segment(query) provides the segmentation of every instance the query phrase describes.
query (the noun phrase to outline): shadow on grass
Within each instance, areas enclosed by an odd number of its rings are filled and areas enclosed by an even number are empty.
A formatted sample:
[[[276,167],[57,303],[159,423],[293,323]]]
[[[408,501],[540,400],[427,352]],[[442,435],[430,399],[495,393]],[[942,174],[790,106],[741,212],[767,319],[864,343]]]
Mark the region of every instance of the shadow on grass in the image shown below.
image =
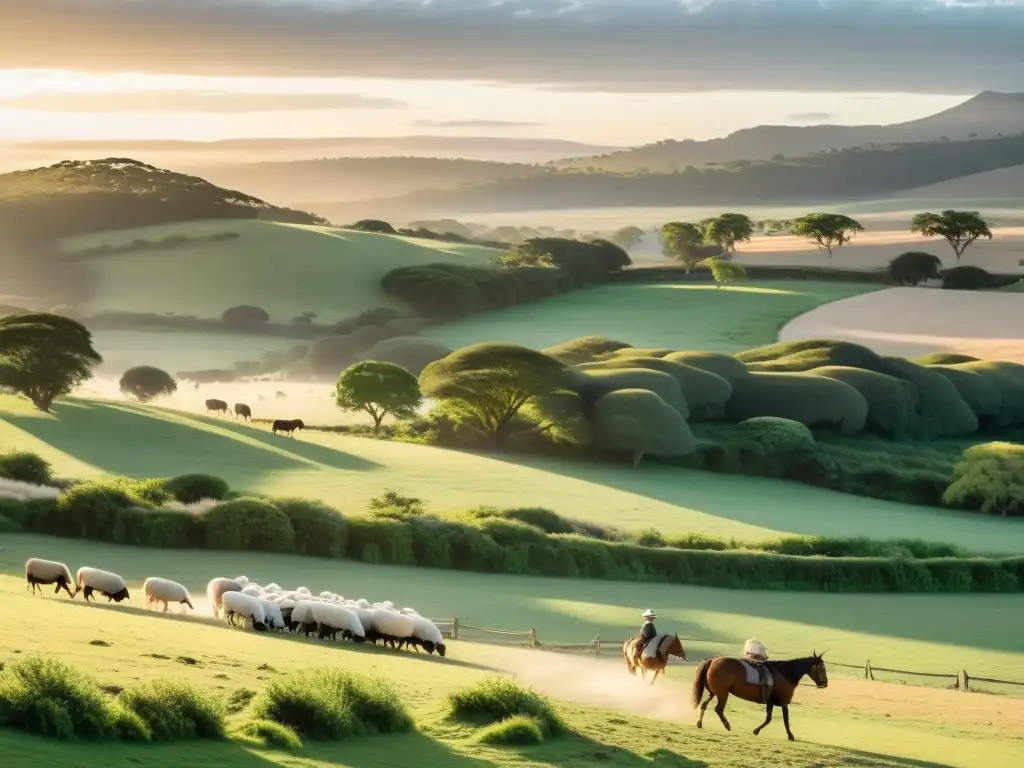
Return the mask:
[[[400,766],[414,766],[418,768],[493,768],[496,764],[488,760],[456,751],[446,744],[422,733],[415,733],[405,735],[375,736],[330,743],[306,741],[302,756],[329,763],[337,763],[354,768],[396,768]]]
[[[138,476],[167,476],[198,471],[222,474],[230,481],[245,483],[268,473],[310,468],[310,464],[353,471],[374,469],[377,464],[322,446],[261,434],[258,430],[213,419],[178,414],[171,418],[156,411],[136,406],[82,401],[70,401],[55,405],[53,418],[11,414],[5,417],[11,424],[77,458],[110,473]],[[249,438],[240,440],[216,431],[187,424],[189,419]]]

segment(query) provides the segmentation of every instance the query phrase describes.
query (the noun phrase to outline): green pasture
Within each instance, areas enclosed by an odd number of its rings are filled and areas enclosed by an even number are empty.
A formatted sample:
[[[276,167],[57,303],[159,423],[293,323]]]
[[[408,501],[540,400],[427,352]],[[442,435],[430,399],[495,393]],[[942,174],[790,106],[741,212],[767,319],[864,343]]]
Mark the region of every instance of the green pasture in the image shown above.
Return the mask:
[[[777,341],[779,330],[794,317],[821,305],[878,289],[876,285],[792,280],[788,281],[754,281],[718,290],[713,284],[671,284],[607,285],[573,292],[539,302],[474,316],[428,329],[425,335],[453,348],[484,341],[506,341],[542,349],[575,338],[594,335],[610,338],[640,347],[661,347],[679,350],[712,351],[732,353]]]
[[[0,590],[7,618],[0,625],[0,660],[9,663],[34,652],[49,654],[85,669],[104,685],[121,685],[168,676],[228,693],[241,688],[257,690],[267,679],[309,666],[336,666],[389,679],[408,701],[420,732],[406,737],[373,737],[339,745],[312,744],[296,758],[252,749],[241,743],[137,747],[56,744],[0,730],[0,749],[59,767],[195,764],[201,760],[248,768],[259,765],[382,767],[400,764],[415,749],[417,764],[427,768],[604,764],[644,768],[665,765],[719,768],[948,765],[1010,768],[1020,739],[1004,722],[1024,712],[1018,699],[906,687],[879,689],[894,699],[878,706],[869,687],[834,665],[828,691],[800,688],[791,724],[800,741],[789,745],[778,722],[756,739],[748,733],[762,718],[757,707],[733,700],[728,711],[735,730],[727,734],[712,715],[698,732],[686,701],[692,670],[678,666],[652,690],[629,678],[614,655],[605,660],[452,641],[446,660],[230,630],[209,619],[160,616],[143,611],[139,583],[155,573],[184,581],[198,598],[208,577],[244,573],[257,580],[392,600],[438,618],[457,614],[479,625],[537,629],[540,640],[588,641],[597,633],[614,640],[636,631],[638,610],[651,604],[659,610],[659,627],[719,643],[688,642],[689,654],[738,653],[745,639],[755,632],[777,657],[825,649],[833,661],[860,661],[869,654],[874,664],[941,673],[963,667],[996,677],[1018,674],[1024,659],[1022,598],[986,596],[855,596],[776,594],[428,571],[260,554],[154,551],[33,536],[6,536],[0,558]],[[494,673],[512,673],[551,696],[578,735],[522,751],[487,749],[473,743],[470,732],[443,719],[445,694]],[[79,599],[29,596],[20,577],[26,556],[40,556],[115,570],[126,577],[135,596],[134,607],[85,607]],[[951,714],[935,723],[913,701],[920,696],[941,701]],[[957,714],[957,702],[986,713],[983,719]]]
[[[362,512],[368,500],[389,489],[424,499],[431,510],[440,511],[478,506],[545,506],[563,515],[633,529],[653,527],[666,533],[697,532],[751,541],[791,534],[843,537],[916,538],[953,543],[977,553],[1018,553],[1024,550],[1024,527],[1016,520],[905,505],[832,492],[808,486],[763,478],[721,475],[654,465],[629,466],[533,457],[500,457],[310,431],[293,439],[271,434],[266,427],[245,425],[228,418],[203,416],[114,402],[69,399],[56,405],[53,416],[36,413],[24,400],[0,397],[0,450],[17,448],[38,453],[53,463],[58,474],[74,477],[120,474],[138,477],[168,476],[199,471],[223,476],[232,487],[274,495],[316,497],[349,514]]]
[[[84,235],[63,242],[65,251],[79,251],[104,244],[121,245],[139,238],[156,241],[173,234],[199,238],[229,232],[239,233],[238,239],[218,242],[199,242],[174,249],[142,251],[88,258],[97,276],[95,294],[86,307],[88,312],[112,311],[185,314],[206,318],[218,318],[226,308],[243,303],[262,306],[275,322],[287,322],[304,311],[316,312],[322,322],[332,322],[374,307],[394,304],[380,289],[379,278],[394,268],[434,262],[448,262],[485,267],[495,251],[489,248],[328,228],[245,220],[217,220]]]

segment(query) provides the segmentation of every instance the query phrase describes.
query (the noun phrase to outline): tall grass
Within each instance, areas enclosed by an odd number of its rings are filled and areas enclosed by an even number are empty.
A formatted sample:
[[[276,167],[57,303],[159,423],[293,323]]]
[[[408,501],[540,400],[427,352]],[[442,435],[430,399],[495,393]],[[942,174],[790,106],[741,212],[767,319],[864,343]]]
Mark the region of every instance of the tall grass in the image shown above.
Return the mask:
[[[226,713],[224,705],[220,700],[199,689],[185,683],[168,680],[156,680],[127,689],[120,693],[119,700],[126,709],[137,714],[146,725],[155,741],[169,741],[200,738],[217,739],[225,738],[225,723]]]
[[[544,737],[554,737],[565,733],[569,730],[545,697],[509,679],[498,677],[492,677],[449,695],[449,716],[454,719],[475,723],[491,725],[513,718],[533,718]],[[523,724],[505,726],[509,730],[521,729]],[[499,730],[495,730],[491,738],[500,739]]]

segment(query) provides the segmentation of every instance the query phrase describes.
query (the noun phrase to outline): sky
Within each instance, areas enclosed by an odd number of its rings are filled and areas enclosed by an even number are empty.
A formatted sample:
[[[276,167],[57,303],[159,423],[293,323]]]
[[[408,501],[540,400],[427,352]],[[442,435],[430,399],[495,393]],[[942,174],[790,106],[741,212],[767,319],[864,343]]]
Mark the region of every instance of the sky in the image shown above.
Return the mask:
[[[669,138],[707,139],[757,124],[879,124],[914,119],[950,107],[981,91],[1024,91],[1024,0],[237,0],[0,0],[0,141],[145,138],[218,139],[238,137],[395,136],[418,134],[548,137],[610,145],[633,145]]]

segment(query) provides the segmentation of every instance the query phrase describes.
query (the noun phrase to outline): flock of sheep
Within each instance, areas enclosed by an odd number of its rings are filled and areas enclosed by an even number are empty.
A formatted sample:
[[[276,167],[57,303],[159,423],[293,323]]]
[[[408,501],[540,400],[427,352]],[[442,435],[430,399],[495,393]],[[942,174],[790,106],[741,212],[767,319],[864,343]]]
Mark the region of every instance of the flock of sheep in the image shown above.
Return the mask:
[[[272,423],[272,431],[276,434],[280,432],[294,436],[295,429],[304,429],[305,425],[301,419],[284,420],[278,419]],[[208,412],[228,414],[228,407],[227,402],[219,399],[206,399],[205,405]],[[247,421],[251,418],[251,408],[246,404],[237,402],[234,406],[235,418],[242,418]]]
[[[276,584],[261,586],[243,576],[232,579],[220,577],[212,579],[207,586],[207,595],[213,615],[234,626],[240,626],[258,631],[288,631],[325,639],[343,639],[358,643],[380,643],[393,649],[411,648],[445,656],[446,648],[442,634],[435,624],[410,608],[396,610],[391,602],[371,603],[365,600],[348,600],[329,591],[314,595],[305,587],[285,591]],[[74,578],[65,563],[30,557],[25,566],[26,581],[33,594],[43,586],[54,585],[56,595],[63,588],[72,599],[81,591],[88,602],[97,592],[117,604],[131,597],[126,582],[120,575],[96,568],[81,567]],[[188,589],[178,582],[157,577],[145,579],[143,588],[148,606],[162,603],[164,613],[172,603],[193,607]]]

